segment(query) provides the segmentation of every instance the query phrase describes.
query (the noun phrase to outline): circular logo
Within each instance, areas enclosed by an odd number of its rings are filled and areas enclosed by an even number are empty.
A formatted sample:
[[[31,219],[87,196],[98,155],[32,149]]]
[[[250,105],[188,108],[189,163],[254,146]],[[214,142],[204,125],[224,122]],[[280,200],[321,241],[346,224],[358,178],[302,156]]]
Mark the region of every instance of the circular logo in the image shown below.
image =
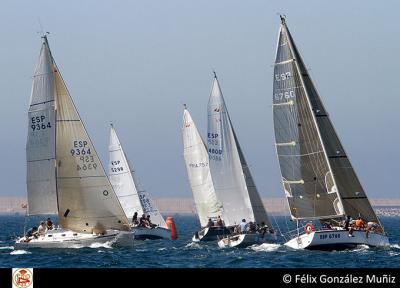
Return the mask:
[[[32,287],[33,279],[33,275],[32,270],[25,268],[22,268],[18,269],[14,272],[12,277],[14,285],[19,288],[23,288]]]
[[[104,190],[103,193],[104,196],[108,196],[109,192],[106,190]]]

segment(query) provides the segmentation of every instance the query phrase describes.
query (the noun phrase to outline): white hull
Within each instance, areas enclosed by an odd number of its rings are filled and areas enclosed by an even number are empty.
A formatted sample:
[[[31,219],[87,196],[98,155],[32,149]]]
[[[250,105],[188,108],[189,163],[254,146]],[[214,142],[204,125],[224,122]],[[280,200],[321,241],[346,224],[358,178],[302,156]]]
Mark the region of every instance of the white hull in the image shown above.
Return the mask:
[[[218,240],[218,236],[225,235],[229,235],[231,234],[231,230],[227,227],[220,227],[215,226],[211,227],[207,227],[202,229],[203,230],[198,231],[193,235],[192,240],[194,242],[205,241],[209,241]]]
[[[244,234],[230,235],[218,241],[218,246],[221,248],[234,247],[241,248],[250,246],[255,244],[259,244],[271,242],[276,242],[277,238],[275,234],[267,233],[264,234],[264,238],[261,233],[253,233],[251,234]]]
[[[132,246],[134,241],[129,241],[126,236],[122,236],[127,232],[121,232],[117,230],[107,230],[104,235],[97,235],[86,233],[80,233],[69,230],[59,229],[49,230],[45,235],[41,235],[36,238],[34,238],[27,242],[25,236],[18,239],[14,245],[14,249],[46,248],[73,248],[90,247],[94,244],[103,244],[107,242],[111,244],[115,244],[119,246]]]
[[[150,228],[138,227],[132,227],[132,231],[134,239],[137,240],[148,240],[167,239],[171,240],[171,232],[169,229],[161,227]]]
[[[354,230],[352,234],[355,237],[349,237],[349,232],[345,230],[324,230],[320,231],[314,231],[309,234],[303,234],[288,241],[285,245],[294,249],[306,249],[329,250],[338,250],[342,249],[353,248],[359,245],[366,245],[374,247],[384,247],[389,246],[389,241],[387,236],[378,233],[370,232],[367,239],[365,231],[360,231]]]

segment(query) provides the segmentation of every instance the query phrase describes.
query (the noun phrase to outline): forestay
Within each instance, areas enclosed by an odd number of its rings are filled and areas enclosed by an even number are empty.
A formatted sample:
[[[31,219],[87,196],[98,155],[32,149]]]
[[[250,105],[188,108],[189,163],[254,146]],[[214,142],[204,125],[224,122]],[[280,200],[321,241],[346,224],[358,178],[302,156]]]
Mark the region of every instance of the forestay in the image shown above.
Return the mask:
[[[198,216],[202,227],[206,226],[209,218],[215,218],[222,215],[222,206],[218,201],[216,196],[210,171],[208,154],[207,149],[191,116],[188,110],[185,107],[183,115],[183,125],[182,130],[184,149],[184,157],[189,180],[193,194]]]
[[[223,219],[228,226],[239,224],[242,219],[246,219],[247,222],[254,221],[259,224],[264,221],[271,228],[271,224],[256,188],[233,129],[230,119],[217,78],[214,77],[212,89],[208,105],[208,129],[207,140],[211,173],[217,198],[223,204]]]
[[[46,38],[47,37],[43,37],[43,42],[33,79],[33,83],[28,114],[28,131],[26,147],[27,167],[27,187],[29,215],[44,214],[57,214],[57,204],[55,170],[55,107],[55,92],[52,59]]]

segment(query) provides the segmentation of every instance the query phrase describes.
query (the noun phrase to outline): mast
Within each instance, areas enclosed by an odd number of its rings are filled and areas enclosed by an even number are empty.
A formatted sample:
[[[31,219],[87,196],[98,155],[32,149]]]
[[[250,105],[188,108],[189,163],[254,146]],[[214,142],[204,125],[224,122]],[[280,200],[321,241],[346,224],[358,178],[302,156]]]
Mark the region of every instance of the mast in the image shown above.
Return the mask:
[[[311,79],[288,29],[284,18],[281,16],[281,25],[276,57],[274,79],[274,122],[277,151],[282,173],[283,183],[293,218],[332,218],[341,216],[345,213],[354,217],[361,215],[364,220],[379,222],[368,200],[330,120],[329,116]],[[313,190],[310,184],[310,179],[320,186]],[[308,202],[308,210],[301,206],[302,202]],[[298,177],[303,179],[288,178],[291,176]],[[285,157],[292,160],[289,164]],[[288,168],[295,172],[289,173]]]
[[[210,163],[210,168],[216,194],[223,206],[223,219],[228,227],[239,223],[242,219],[259,223],[264,222],[270,227],[272,227],[255,185],[234,131],[215,72],[214,75],[213,85],[208,105],[208,148]]]
[[[195,124],[190,114],[185,105],[184,106],[182,132],[184,151],[184,156],[188,177],[193,194],[197,212],[201,226],[206,227],[209,218],[216,218],[222,214],[223,209],[216,196],[209,166],[209,158],[206,145],[205,145]]]

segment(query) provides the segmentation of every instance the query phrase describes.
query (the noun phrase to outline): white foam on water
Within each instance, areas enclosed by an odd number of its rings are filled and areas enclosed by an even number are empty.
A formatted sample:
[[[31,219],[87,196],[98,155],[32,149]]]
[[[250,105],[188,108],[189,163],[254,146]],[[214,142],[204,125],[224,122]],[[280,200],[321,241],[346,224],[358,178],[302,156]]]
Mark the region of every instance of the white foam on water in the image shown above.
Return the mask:
[[[197,242],[190,242],[184,246],[186,247],[184,248],[201,248],[201,245]]]
[[[27,254],[31,254],[31,252],[24,250],[15,250],[11,252],[10,251],[10,255],[20,255]]]
[[[9,250],[14,250],[14,247],[12,246],[2,246],[1,248],[0,246],[0,250],[11,249]]]
[[[112,249],[112,245],[113,243],[112,241],[108,241],[104,243],[96,243],[96,242],[91,244],[89,247],[92,248],[103,248]]]
[[[350,251],[355,252],[366,251],[370,249],[370,247],[369,246],[364,244],[359,244],[361,245],[357,245],[357,248]]]
[[[390,248],[400,249],[400,245],[398,244],[394,244],[390,245]]]
[[[161,248],[159,248],[158,251],[168,250],[166,249],[168,248],[163,247]]]
[[[278,250],[281,246],[280,244],[270,243],[264,243],[260,245],[252,245],[250,248],[255,251],[272,252]]]

